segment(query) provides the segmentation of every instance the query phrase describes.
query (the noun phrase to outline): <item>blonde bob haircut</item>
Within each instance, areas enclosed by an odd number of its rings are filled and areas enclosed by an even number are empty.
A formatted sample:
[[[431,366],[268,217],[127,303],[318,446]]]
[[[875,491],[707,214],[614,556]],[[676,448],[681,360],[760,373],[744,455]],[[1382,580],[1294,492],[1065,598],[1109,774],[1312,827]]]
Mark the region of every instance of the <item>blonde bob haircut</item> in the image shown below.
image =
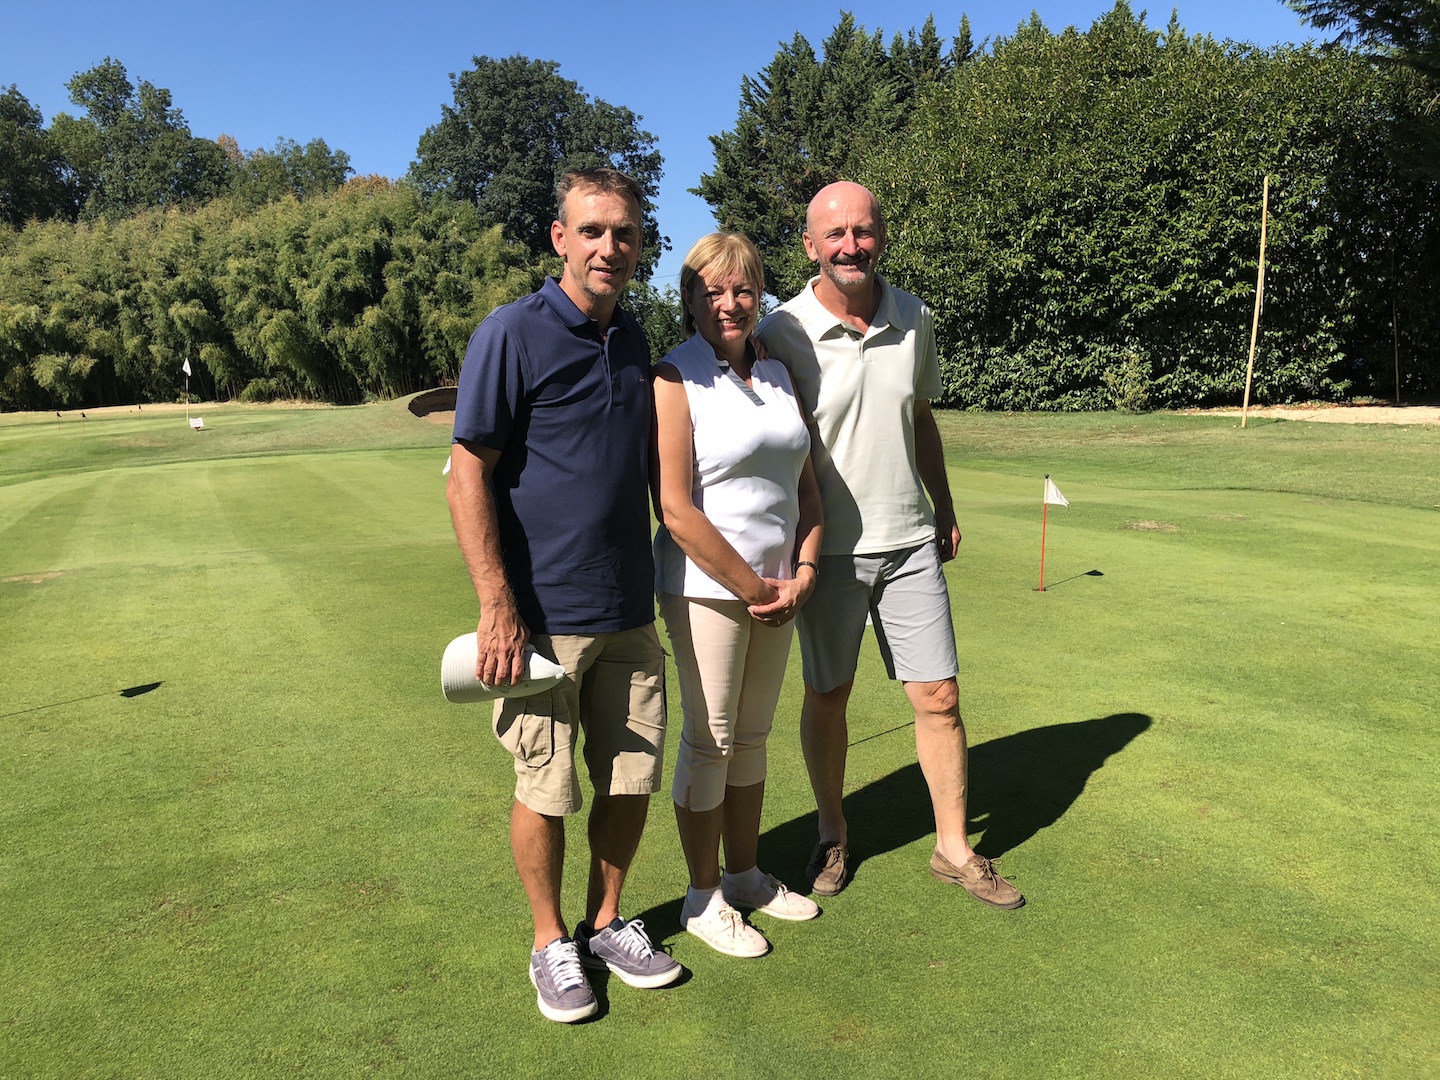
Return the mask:
[[[702,237],[694,244],[685,257],[680,274],[680,289],[682,304],[682,326],[686,338],[692,337],[696,329],[690,306],[691,292],[698,279],[719,281],[732,277],[739,278],[755,290],[757,302],[764,293],[764,274],[763,259],[752,241],[741,233],[715,232]]]

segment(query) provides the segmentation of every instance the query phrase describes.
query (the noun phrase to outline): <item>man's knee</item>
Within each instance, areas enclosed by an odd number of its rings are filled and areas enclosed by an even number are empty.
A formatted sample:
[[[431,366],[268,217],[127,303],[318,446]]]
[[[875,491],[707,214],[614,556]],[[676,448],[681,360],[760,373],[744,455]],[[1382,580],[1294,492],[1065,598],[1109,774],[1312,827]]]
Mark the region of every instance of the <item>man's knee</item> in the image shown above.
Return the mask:
[[[957,680],[952,679],[931,682],[906,682],[905,689],[918,718],[929,716],[945,722],[959,724],[959,701]]]
[[[853,686],[853,678],[832,689],[825,691],[818,691],[807,683],[805,687],[805,698],[806,710],[813,721],[823,724],[838,722],[845,719],[849,699]]]

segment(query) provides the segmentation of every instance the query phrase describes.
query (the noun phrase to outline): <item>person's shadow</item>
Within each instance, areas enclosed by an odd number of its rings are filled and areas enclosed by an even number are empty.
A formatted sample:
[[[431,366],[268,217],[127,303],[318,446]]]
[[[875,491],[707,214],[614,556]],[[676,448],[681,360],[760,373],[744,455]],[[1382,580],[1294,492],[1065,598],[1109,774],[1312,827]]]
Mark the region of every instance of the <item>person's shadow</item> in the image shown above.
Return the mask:
[[[1090,776],[1153,724],[1149,716],[1138,713],[1120,713],[1100,718],[1034,728],[970,747],[968,809],[972,832],[983,830],[983,836],[975,846],[978,853],[994,860],[1059,820],[1080,797]],[[918,764],[912,763],[847,795],[844,802],[854,874],[861,874],[863,860],[900,848],[935,832],[928,790]],[[793,881],[803,889],[805,864],[817,839],[816,813],[811,812],[766,830],[759,841],[762,863],[783,881]],[[908,728],[896,737],[911,737]]]
[[[1138,713],[1119,713],[1100,718],[1041,727],[994,739],[970,748],[968,810],[972,831],[984,830],[975,850],[988,858],[998,858],[1059,820],[1080,797],[1090,777],[1152,724],[1151,717]],[[935,832],[928,790],[918,764],[913,762],[851,793],[844,798],[853,876],[861,876],[863,860],[900,848]],[[813,811],[770,828],[760,836],[760,863],[770,872],[799,890],[805,889],[805,866],[817,838],[817,815]],[[678,930],[682,897],[642,912],[644,920],[658,931],[657,939]],[[892,734],[914,740],[910,724]]]

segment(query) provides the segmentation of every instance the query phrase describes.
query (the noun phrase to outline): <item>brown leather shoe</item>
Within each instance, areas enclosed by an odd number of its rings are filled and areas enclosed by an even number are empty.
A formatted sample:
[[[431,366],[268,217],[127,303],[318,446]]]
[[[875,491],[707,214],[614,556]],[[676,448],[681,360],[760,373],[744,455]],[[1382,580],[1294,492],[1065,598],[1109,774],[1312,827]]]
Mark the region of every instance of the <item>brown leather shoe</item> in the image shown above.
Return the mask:
[[[960,886],[978,900],[990,905],[1005,909],[1015,909],[1025,905],[1025,898],[1012,884],[996,872],[992,861],[976,854],[958,869],[936,849],[930,862],[930,873],[937,879]]]
[[[816,845],[807,865],[806,875],[813,893],[824,896],[834,896],[843,890],[848,883],[849,868],[848,847],[843,842],[831,841],[822,841]]]

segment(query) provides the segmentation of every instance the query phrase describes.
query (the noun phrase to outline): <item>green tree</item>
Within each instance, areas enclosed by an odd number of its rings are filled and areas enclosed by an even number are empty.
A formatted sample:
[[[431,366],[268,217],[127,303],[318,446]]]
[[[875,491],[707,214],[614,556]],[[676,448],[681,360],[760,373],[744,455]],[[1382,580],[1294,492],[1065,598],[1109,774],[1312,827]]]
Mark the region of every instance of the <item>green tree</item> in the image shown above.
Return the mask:
[[[1390,117],[1410,89],[1352,52],[1281,46],[1269,51],[1185,35],[1176,22],[1157,33],[1121,3],[1088,30],[1052,34],[1035,18],[924,97],[903,138],[870,158],[861,173],[886,208],[891,231],[886,271],[896,283],[924,297],[934,309],[949,404],[1010,409],[1110,407],[1120,395],[1168,406],[1239,400],[1255,282],[1262,177],[1272,176],[1266,305],[1256,389],[1262,401],[1331,398],[1378,384],[1378,342],[1389,337],[1393,281],[1432,281],[1426,262],[1436,229],[1430,186],[1401,175],[1387,157]],[[1398,298],[1401,328],[1417,347],[1436,324],[1437,300],[1416,288]]]
[[[867,152],[888,144],[903,127],[913,105],[926,88],[944,79],[953,66],[970,56],[969,20],[964,18],[953,50],[946,56],[930,18],[918,34],[897,35],[888,53],[880,31],[868,34],[848,12],[822,44],[821,54],[798,32],[759,74],[742,78],[737,126],[711,139],[716,165],[692,191],[707,201],[721,227],[744,232],[756,243],[765,259],[769,291],[782,297],[794,294],[812,273],[800,240],[806,208],[816,192],[834,180],[853,176]]]
[[[353,172],[346,151],[331,150],[323,139],[314,139],[303,146],[291,139],[280,138],[271,150],[258,149],[246,154],[242,153],[232,137],[222,136],[219,142],[230,164],[229,190],[246,206],[253,207],[291,195],[300,198],[332,192],[339,188]]]
[[[1287,0],[1289,6],[1319,30],[1339,30],[1337,40],[1363,48],[1376,61],[1409,70],[1420,82],[1424,93],[1417,109],[1395,119],[1401,137],[1400,160],[1408,167],[1433,176],[1440,175],[1440,4],[1434,0]]]
[[[1340,29],[1339,40],[1370,49],[1398,64],[1409,67],[1433,83],[1440,82],[1440,6],[1432,0],[1287,0],[1288,5],[1310,24],[1321,30]]]
[[[551,253],[550,227],[555,215],[554,186],[565,169],[603,165],[620,169],[636,179],[653,203],[663,167],[654,136],[638,127],[640,120],[630,109],[588,97],[577,84],[560,76],[558,63],[515,56],[503,59],[474,56],[474,68],[450,77],[455,104],[442,106],[442,119],[421,136],[409,176],[425,193],[474,203],[484,224],[501,224],[506,235],[540,258]],[[645,251],[639,276],[644,279],[669,241],[660,235],[651,205],[644,209]]]
[[[31,219],[46,219],[64,211],[64,200],[59,161],[43,124],[43,116],[13,84],[0,97],[0,221],[16,227]]]
[[[72,102],[87,112],[82,119],[59,113],[52,122],[50,135],[62,153],[73,198],[85,217],[125,215],[146,207],[193,205],[211,199],[223,189],[230,164],[219,144],[192,136],[180,110],[172,105],[170,92],[145,81],[133,85],[122,63],[108,57],[99,66],[74,76],[67,84]]]
[[[668,285],[662,291],[649,282],[632,282],[627,290],[624,306],[634,314],[644,331],[651,350],[653,360],[657,361],[685,340],[682,324],[680,294],[674,285]]]

